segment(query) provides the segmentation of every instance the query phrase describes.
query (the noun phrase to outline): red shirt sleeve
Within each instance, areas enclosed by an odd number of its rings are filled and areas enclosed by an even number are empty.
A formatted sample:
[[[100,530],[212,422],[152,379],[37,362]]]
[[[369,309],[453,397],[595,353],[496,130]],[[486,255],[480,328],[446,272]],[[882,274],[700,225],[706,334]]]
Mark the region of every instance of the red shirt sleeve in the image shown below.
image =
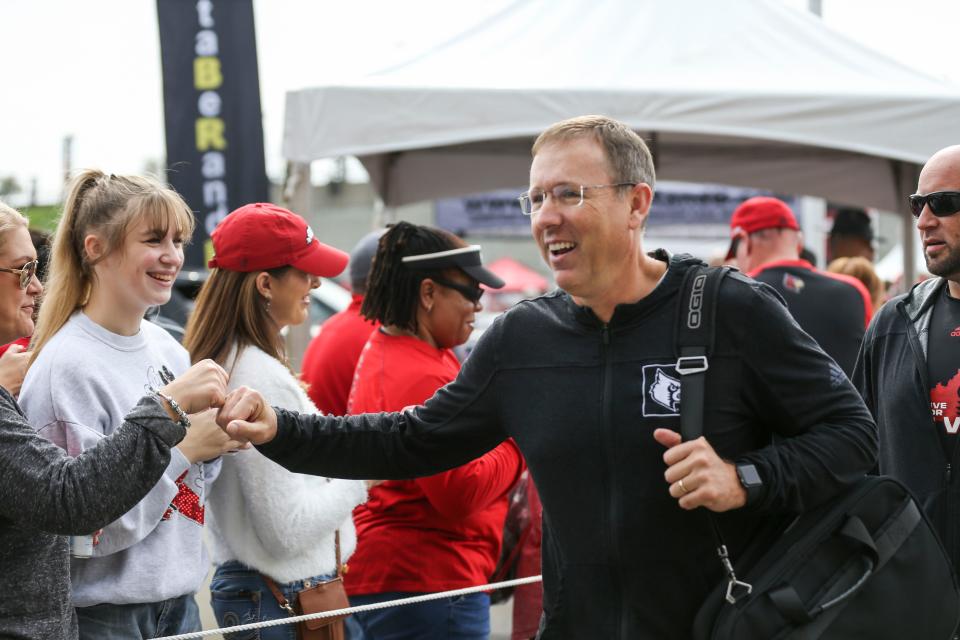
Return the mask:
[[[416,480],[432,506],[446,518],[459,519],[488,506],[505,495],[517,481],[525,466],[519,450],[513,440],[509,439],[481,457],[457,468],[440,474]]]

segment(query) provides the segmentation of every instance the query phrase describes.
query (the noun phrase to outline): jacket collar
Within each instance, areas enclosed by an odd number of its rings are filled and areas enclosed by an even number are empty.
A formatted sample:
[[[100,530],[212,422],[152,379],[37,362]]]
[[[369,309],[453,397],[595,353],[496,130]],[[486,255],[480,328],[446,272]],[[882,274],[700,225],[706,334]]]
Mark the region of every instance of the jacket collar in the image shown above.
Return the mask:
[[[644,316],[649,312],[660,307],[660,303],[679,289],[687,269],[696,264],[703,264],[700,260],[688,254],[669,254],[665,249],[657,249],[648,253],[650,257],[668,263],[668,268],[661,280],[650,294],[635,302],[617,305],[608,325],[613,327],[631,324]],[[575,318],[580,324],[595,328],[603,327],[603,324],[590,307],[577,305],[569,294],[564,292],[564,296]]]
[[[940,277],[932,277],[915,285],[899,305],[906,314],[910,322],[914,322],[928,310],[935,300],[946,280]]]

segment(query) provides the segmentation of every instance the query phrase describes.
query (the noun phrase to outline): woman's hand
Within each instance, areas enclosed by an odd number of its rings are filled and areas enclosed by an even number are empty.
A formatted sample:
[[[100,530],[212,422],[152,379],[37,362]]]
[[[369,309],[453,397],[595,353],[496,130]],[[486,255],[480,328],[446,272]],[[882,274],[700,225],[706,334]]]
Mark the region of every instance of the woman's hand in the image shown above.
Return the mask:
[[[226,396],[228,376],[222,367],[212,360],[206,359],[198,362],[185,372],[160,390],[164,394],[169,396],[178,403],[183,410],[189,414],[200,412],[212,407],[222,407]]]
[[[17,344],[11,344],[6,351],[0,358],[0,385],[9,391],[11,395],[16,396],[18,395],[27,371],[30,354],[24,351],[24,346]]]

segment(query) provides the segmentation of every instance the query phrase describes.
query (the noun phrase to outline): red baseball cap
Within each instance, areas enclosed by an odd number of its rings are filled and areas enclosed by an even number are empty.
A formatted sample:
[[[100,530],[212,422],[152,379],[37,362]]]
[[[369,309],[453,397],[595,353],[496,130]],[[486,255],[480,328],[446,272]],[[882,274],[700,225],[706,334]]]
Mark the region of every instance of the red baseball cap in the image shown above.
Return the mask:
[[[309,225],[302,217],[288,210],[269,203],[254,203],[242,206],[229,214],[217,225],[211,236],[215,255],[208,263],[208,267],[241,272],[263,271],[289,265],[312,275],[330,277],[338,275],[345,269],[349,259],[348,254],[318,241]]]
[[[801,230],[793,213],[787,204],[781,200],[773,197],[759,196],[745,200],[734,210],[730,224],[732,240],[725,259],[733,258],[735,249],[733,240],[744,233],[751,234],[764,229],[773,228],[787,228],[795,230]]]

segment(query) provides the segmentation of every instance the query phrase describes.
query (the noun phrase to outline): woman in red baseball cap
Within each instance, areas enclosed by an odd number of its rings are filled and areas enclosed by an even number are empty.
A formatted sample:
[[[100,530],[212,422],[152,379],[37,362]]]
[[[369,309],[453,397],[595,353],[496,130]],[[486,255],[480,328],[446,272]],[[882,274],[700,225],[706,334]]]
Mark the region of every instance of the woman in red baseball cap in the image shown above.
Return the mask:
[[[21,390],[20,405],[40,433],[75,456],[94,447],[119,428],[128,409],[150,388],[157,388],[186,372],[191,364],[186,350],[165,330],[143,319],[148,308],[166,303],[183,262],[183,245],[193,232],[194,216],[178,193],[153,179],[85,170],[72,180],[53,242],[46,291],[32,342],[33,358]],[[202,541],[205,491],[219,468],[218,456],[236,446],[218,433],[214,410],[190,416],[185,438],[173,451],[165,474],[140,503],[94,535],[75,536],[71,542],[72,599],[77,611],[80,639],[146,638],[197,631],[202,627],[193,595],[203,583],[209,567]]]
[[[363,481],[329,479],[291,473],[252,449],[225,458],[208,503],[212,514],[210,543],[216,571],[210,587],[212,607],[221,626],[288,617],[284,603],[297,609],[299,591],[335,578],[355,547],[356,535],[350,512],[367,497]],[[272,405],[300,412],[319,413],[288,364],[280,331],[286,326],[298,325],[307,320],[311,289],[320,286],[320,276],[333,277],[345,269],[349,255],[319,242],[304,219],[288,210],[267,203],[245,205],[229,214],[212,233],[215,256],[209,263],[211,274],[200,291],[183,340],[194,360],[209,358],[221,364],[230,376],[230,389],[245,385],[257,388]],[[283,625],[260,629],[258,638],[268,639],[291,638],[291,627]]]
[[[525,467],[518,449],[510,439],[477,460],[432,477],[378,483],[371,489],[369,501],[354,511],[360,541],[345,582],[352,604],[369,604],[418,593],[436,592],[485,584],[495,568],[501,544],[508,493]],[[370,337],[358,363],[346,412],[351,413],[393,411],[422,403],[458,375],[460,364],[451,349],[469,339],[483,290],[480,284],[499,289],[504,282],[482,265],[479,246],[470,246],[454,235],[436,228],[399,222],[381,237],[360,313],[383,324]],[[348,621],[352,640],[401,639],[479,639],[489,637],[489,595],[482,593],[354,614]]]

